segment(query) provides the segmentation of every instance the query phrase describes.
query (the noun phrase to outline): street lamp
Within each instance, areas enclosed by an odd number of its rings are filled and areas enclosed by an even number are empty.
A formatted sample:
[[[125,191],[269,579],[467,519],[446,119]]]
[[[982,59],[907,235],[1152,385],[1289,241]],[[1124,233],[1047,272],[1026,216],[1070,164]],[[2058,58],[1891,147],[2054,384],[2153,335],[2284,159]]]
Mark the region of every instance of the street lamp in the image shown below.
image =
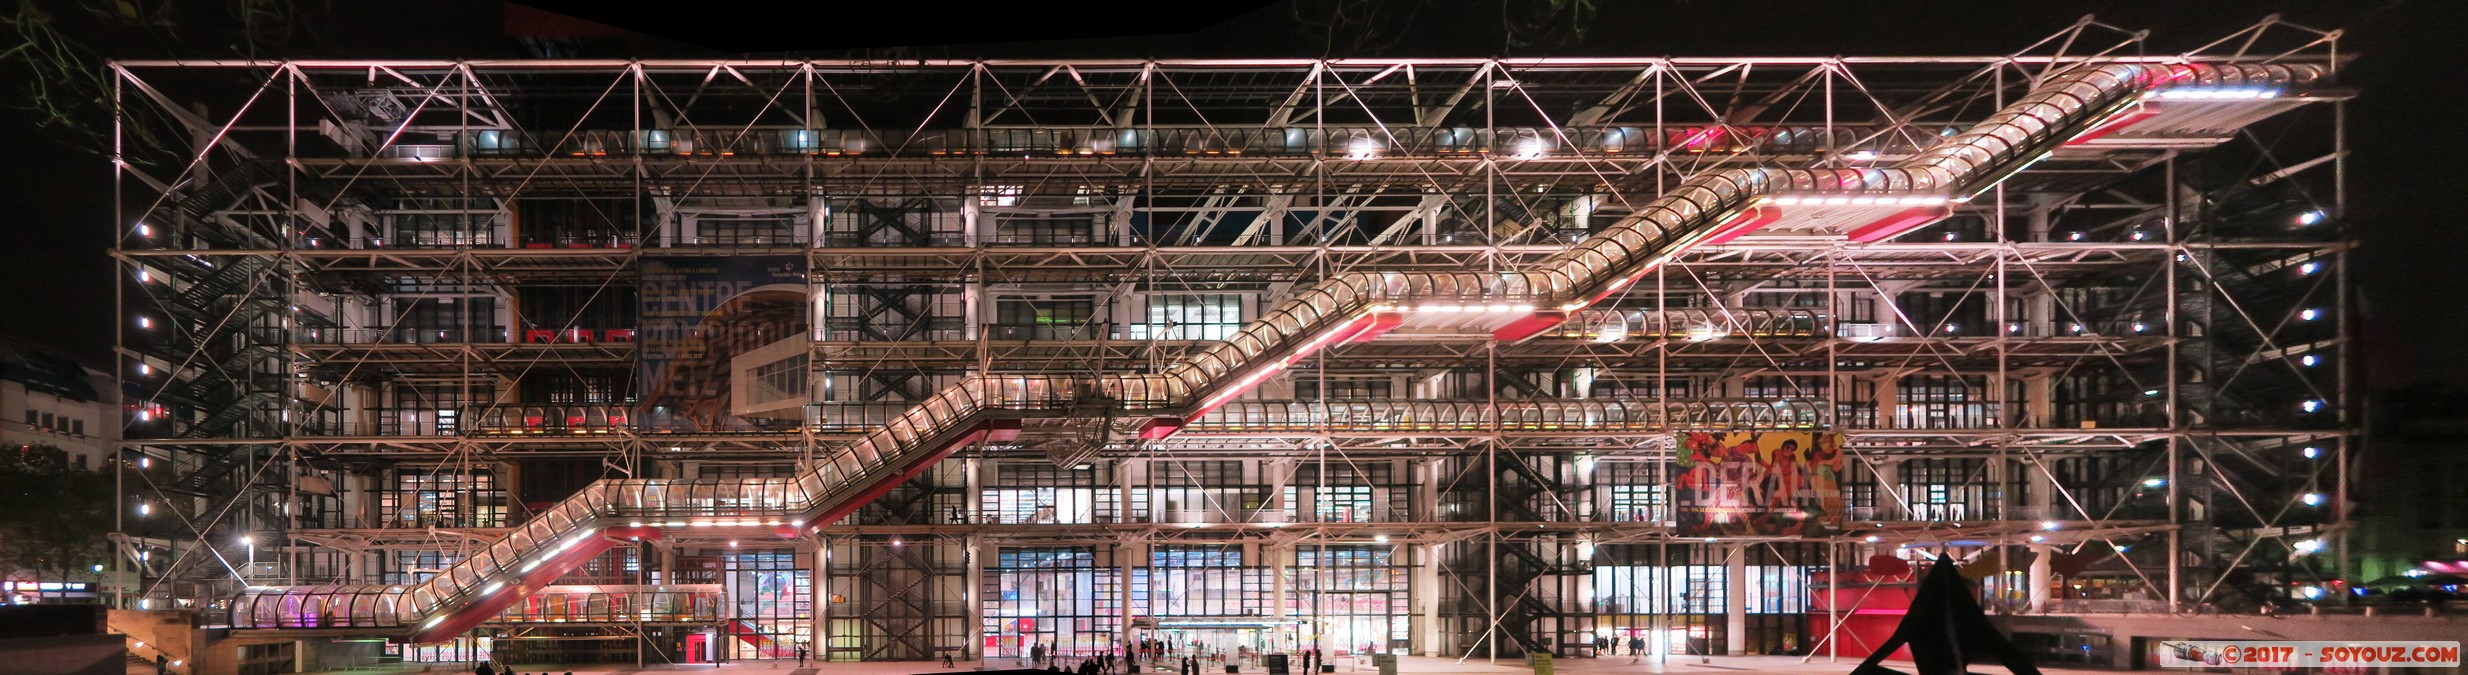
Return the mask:
[[[244,570],[248,570],[243,574],[244,581],[248,574],[253,574],[254,558],[254,543],[253,536],[249,535],[242,535],[240,541],[247,549],[247,560]]]

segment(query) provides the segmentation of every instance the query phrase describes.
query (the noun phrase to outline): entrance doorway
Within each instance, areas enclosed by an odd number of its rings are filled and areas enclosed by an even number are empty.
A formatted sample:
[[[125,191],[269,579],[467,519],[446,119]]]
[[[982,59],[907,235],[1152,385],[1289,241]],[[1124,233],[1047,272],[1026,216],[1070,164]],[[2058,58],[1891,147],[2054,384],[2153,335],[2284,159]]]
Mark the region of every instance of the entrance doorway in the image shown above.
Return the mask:
[[[691,633],[686,636],[683,662],[692,664],[707,663],[712,662],[710,655],[712,644],[712,633]]]

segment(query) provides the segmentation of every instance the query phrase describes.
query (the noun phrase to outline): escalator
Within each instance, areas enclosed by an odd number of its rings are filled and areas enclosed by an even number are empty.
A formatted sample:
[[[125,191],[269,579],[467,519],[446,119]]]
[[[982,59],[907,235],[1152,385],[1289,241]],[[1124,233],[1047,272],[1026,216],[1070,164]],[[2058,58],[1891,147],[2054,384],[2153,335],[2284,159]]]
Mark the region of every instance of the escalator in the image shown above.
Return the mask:
[[[2311,82],[2322,70],[2308,65],[2168,65],[2139,63],[2084,66],[2059,73],[1973,129],[1888,167],[1811,169],[1730,169],[1694,176],[1600,232],[1524,271],[1445,273],[1351,272],[1306,286],[1224,341],[1153,374],[1080,376],[970,376],[930,397],[794,478],[735,480],[610,480],[594,483],[425,583],[410,585],[257,587],[234,599],[230,625],[239,629],[335,628],[387,634],[412,643],[448,640],[484,622],[531,589],[545,586],[602,551],[628,540],[659,538],[664,532],[798,537],[833,523],[968,444],[1015,437],[1024,419],[1100,416],[1140,421],[1143,438],[1165,438],[1319,349],[1372,339],[1403,325],[1475,326],[1506,342],[1528,338],[1619,292],[1691,248],[1774,223],[1791,213],[1884,211],[1850,234],[1855,241],[1880,241],[1930,222],[1910,214],[1967,199],[2073,138],[2132,111],[2149,91],[2173,86],[2275,88]]]

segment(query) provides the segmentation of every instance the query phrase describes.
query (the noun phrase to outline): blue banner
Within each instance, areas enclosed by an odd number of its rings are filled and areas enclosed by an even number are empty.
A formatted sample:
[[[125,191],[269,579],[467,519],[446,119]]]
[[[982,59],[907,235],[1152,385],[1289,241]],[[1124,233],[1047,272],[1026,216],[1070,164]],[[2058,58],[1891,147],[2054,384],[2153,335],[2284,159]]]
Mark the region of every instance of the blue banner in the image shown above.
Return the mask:
[[[658,431],[743,431],[796,425],[800,414],[793,408],[780,417],[740,414],[750,406],[738,399],[752,370],[746,361],[779,354],[771,370],[791,373],[802,384],[810,309],[806,258],[799,256],[683,256],[643,258],[640,267],[640,322],[637,381],[643,429]]]

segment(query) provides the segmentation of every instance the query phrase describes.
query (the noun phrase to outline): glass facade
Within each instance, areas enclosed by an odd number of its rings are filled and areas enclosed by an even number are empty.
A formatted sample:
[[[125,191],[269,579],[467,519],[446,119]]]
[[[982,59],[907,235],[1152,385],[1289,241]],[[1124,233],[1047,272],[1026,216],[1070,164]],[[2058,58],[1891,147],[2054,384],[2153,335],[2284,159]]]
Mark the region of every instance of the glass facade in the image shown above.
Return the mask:
[[[745,659],[791,657],[798,646],[811,647],[813,612],[813,580],[810,568],[799,564],[801,556],[793,550],[734,550],[721,554],[730,620],[725,627],[732,658]]]
[[[1025,659],[1036,644],[1064,654],[1091,654],[1114,643],[1122,627],[1122,569],[1110,565],[1112,557],[1093,547],[1002,547],[994,558],[994,565],[985,570],[983,641],[987,658]]]

